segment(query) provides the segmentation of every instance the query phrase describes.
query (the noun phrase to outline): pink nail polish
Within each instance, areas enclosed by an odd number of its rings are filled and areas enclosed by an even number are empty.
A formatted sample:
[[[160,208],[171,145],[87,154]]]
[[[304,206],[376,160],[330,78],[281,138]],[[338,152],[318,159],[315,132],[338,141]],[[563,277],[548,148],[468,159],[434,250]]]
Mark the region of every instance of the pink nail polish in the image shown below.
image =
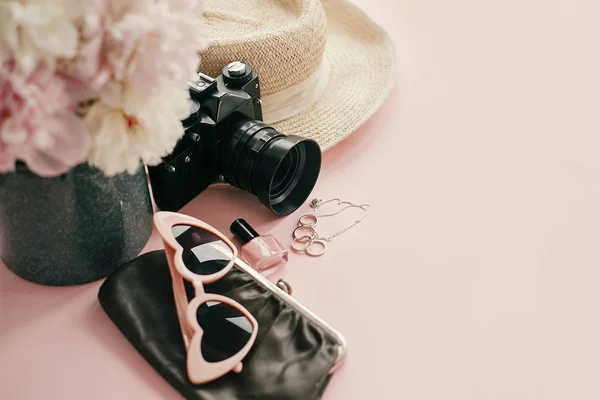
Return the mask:
[[[238,219],[232,223],[230,229],[234,236],[244,244],[240,251],[240,255],[243,260],[255,269],[260,272],[268,270],[277,266],[285,264],[288,260],[288,252],[274,236],[270,235],[260,236],[244,219]]]

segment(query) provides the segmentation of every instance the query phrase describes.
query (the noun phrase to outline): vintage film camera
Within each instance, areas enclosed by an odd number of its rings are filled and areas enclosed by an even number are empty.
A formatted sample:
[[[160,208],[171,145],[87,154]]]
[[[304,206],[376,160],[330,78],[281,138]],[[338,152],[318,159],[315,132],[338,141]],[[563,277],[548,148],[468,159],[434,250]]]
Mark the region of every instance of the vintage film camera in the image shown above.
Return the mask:
[[[162,164],[149,168],[149,175],[156,204],[162,210],[177,211],[210,185],[217,182],[225,182],[255,195],[267,207],[278,215],[288,215],[300,207],[312,192],[320,172],[322,155],[319,145],[313,140],[295,136],[286,136],[262,122],[259,76],[247,63],[233,62],[224,67],[221,75],[214,79],[202,74],[189,84],[191,97],[189,115],[183,122],[185,133],[170,156],[165,157]]]

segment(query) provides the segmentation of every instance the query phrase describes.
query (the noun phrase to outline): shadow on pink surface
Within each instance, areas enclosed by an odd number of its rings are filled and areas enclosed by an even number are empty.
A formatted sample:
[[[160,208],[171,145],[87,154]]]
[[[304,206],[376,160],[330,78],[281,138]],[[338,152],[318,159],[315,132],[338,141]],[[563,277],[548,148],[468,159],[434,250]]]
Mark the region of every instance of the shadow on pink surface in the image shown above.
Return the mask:
[[[360,128],[334,147],[324,153],[324,157],[323,170],[328,170],[340,163],[345,163],[347,159],[358,157],[362,154],[368,153],[367,149],[377,145],[377,140],[385,134],[386,130],[391,123],[391,113],[398,113],[399,89],[396,84],[380,109],[364,124]]]
[[[228,185],[215,185],[199,195],[179,211],[183,213],[199,218],[225,233],[228,237],[232,237],[229,231],[229,227],[232,222],[238,218],[246,218],[252,226],[259,225],[268,229],[277,226],[280,219],[264,206],[259,201],[256,197],[249,193]]]

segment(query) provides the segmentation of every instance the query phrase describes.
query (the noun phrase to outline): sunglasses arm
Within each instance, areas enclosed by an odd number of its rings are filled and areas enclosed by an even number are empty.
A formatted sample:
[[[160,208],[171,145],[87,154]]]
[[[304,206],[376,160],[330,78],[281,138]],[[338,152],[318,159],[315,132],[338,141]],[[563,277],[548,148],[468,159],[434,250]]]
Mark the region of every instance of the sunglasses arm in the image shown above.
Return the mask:
[[[165,250],[166,252],[172,279],[172,284],[175,304],[181,331],[185,347],[187,349],[194,334],[193,328],[189,324],[187,321],[187,308],[189,303],[187,297],[183,279],[176,269],[172,262],[175,250],[165,244]]]

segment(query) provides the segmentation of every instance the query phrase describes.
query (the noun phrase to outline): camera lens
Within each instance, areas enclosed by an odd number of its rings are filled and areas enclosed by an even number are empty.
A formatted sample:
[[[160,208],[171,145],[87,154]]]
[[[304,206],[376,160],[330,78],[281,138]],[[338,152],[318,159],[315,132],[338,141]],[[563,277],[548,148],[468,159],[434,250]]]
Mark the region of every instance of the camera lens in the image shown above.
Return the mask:
[[[247,120],[237,125],[228,142],[222,155],[221,172],[230,183],[257,196],[262,203],[278,215],[287,215],[298,209],[306,200],[314,188],[320,172],[321,164],[321,150],[315,141],[296,136],[285,136],[273,128],[259,121],[253,120]]]
[[[293,151],[287,154],[281,162],[276,171],[274,176],[272,185],[273,191],[272,195],[278,197],[282,193],[284,193],[286,189],[294,183],[294,176],[296,175],[298,155],[297,157],[297,150],[293,150]]]
[[[277,214],[282,215],[287,215],[298,209],[307,199],[315,185],[320,172],[321,162],[321,151],[319,146],[315,141],[296,136],[282,136],[279,140],[275,140],[269,144],[259,158],[252,178],[253,188],[261,201]]]

